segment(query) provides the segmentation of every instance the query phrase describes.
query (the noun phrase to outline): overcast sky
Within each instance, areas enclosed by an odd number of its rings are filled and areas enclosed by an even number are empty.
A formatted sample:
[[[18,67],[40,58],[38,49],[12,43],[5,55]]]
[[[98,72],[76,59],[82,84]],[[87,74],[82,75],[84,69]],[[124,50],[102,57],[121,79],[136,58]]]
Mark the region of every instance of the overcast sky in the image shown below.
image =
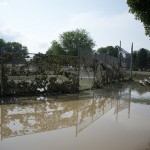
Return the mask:
[[[18,42],[29,48],[29,52],[40,52],[45,53],[50,46],[52,40],[58,40],[60,34],[66,31],[74,30],[78,28],[81,29],[86,29],[94,40],[96,44],[95,49],[100,47],[104,47],[110,45],[114,46],[119,45],[119,41],[122,40],[122,46],[125,50],[130,51],[132,41],[134,44],[134,50],[137,50],[141,48],[145,48],[150,50],[150,41],[148,36],[145,36],[144,28],[141,22],[136,20],[133,15],[128,13],[129,8],[128,7],[125,0],[0,0],[0,38],[4,39],[7,43],[9,41],[14,42],[12,41]]]

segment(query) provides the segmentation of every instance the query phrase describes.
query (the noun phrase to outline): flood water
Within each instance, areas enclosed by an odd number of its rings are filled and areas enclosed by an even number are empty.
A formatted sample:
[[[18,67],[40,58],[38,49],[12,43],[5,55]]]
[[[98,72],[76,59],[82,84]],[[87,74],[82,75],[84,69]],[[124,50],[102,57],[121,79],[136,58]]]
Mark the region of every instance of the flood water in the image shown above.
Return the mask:
[[[103,89],[104,90],[85,91],[84,93],[77,95],[73,95],[53,97],[34,97],[14,98],[10,100],[5,98],[1,99],[0,112],[0,150],[150,150],[150,91],[148,87],[142,87],[138,85],[129,85],[125,85],[115,86]],[[6,99],[9,104],[5,104]]]

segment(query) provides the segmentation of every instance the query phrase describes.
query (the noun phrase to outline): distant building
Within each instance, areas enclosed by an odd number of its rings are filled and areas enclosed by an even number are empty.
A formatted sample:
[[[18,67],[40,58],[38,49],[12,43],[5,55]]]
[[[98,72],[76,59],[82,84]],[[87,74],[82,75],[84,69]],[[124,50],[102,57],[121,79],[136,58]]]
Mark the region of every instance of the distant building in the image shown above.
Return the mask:
[[[118,47],[119,57],[121,52],[122,57],[124,58],[128,57],[126,56],[131,54],[119,46],[116,47]]]
[[[118,52],[120,53],[118,53],[120,60],[121,66],[124,68],[129,68],[130,66],[130,58],[131,54],[119,46],[117,46],[118,48]]]

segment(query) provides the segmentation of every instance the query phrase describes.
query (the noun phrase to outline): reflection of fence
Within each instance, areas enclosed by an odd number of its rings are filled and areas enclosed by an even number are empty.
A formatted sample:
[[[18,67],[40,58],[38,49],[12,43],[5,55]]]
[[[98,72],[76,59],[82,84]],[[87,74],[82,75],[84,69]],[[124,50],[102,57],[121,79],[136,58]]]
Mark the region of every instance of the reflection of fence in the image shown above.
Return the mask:
[[[118,100],[114,97],[108,98],[96,94],[92,97],[83,96],[78,100],[80,101],[73,100],[75,101],[57,102],[51,100],[53,99],[49,99],[52,101],[48,101],[48,99],[46,98],[42,100],[46,102],[40,102],[34,101],[34,99],[31,101],[24,99],[20,100],[21,102],[19,106],[19,104],[15,105],[16,104],[6,105],[0,105],[1,115],[0,113],[1,123],[1,130],[0,135],[1,133],[1,139],[17,136],[21,136],[31,134],[43,132],[48,131],[55,130],[68,127],[76,126],[76,132],[77,134],[83,130],[102,116],[104,115],[110,110],[114,108],[116,115],[118,114],[122,105],[127,104],[124,108],[125,109],[130,107],[130,101],[122,101]]]
[[[118,113],[128,108],[128,118],[130,115],[130,109],[131,91],[131,87],[124,89],[116,89],[113,91],[112,89],[109,93],[111,95],[108,95],[108,92],[106,94],[101,91],[101,93],[100,94],[96,92],[96,93],[93,94],[93,98],[92,99],[87,101],[87,104],[83,106],[78,108],[78,123],[77,130],[76,132],[78,133],[85,129],[86,128],[91,124],[101,117],[101,116],[105,115],[108,111],[114,108],[114,114],[116,114],[116,120],[118,120]]]
[[[88,105],[85,105],[87,106],[81,108],[80,110],[79,108],[78,116],[78,120],[77,133],[81,132],[83,130],[98,119],[115,106],[116,106],[117,102],[117,100],[116,99],[102,98],[98,100],[93,100],[89,101]]]

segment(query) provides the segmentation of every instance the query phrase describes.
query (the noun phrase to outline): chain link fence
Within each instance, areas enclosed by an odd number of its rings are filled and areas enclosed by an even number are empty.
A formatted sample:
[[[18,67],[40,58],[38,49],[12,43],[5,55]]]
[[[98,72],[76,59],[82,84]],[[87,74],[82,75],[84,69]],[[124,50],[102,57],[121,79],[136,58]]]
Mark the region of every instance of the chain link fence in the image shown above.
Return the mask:
[[[126,56],[120,55],[120,57],[114,57],[107,54],[106,55],[102,54],[94,53],[85,53],[81,51],[79,57],[80,55],[80,67],[79,80],[80,90],[95,88],[95,87],[98,88],[103,87],[103,86],[114,82],[118,82],[122,81],[126,78],[130,78],[129,77],[130,74],[125,73],[130,69],[131,61],[130,63],[131,57],[130,59],[131,55],[130,54],[124,55]]]
[[[130,55],[126,55],[126,57],[119,57],[121,58],[109,56],[108,54],[104,55],[90,52],[86,51],[86,53],[80,50],[78,56],[71,56],[63,55],[65,56],[42,54],[40,53],[36,54],[30,53],[26,54],[22,53],[15,53],[1,52],[0,61],[0,91],[1,96],[24,95],[28,95],[51,94],[76,93],[82,90],[94,88],[100,88],[106,85],[124,80],[126,73],[126,71],[130,69]]]
[[[70,56],[58,56],[43,54],[35,54],[27,53],[29,54],[17,53],[13,53],[3,52],[5,53],[1,53],[1,60],[0,75],[1,96],[24,95],[34,95],[45,94],[72,93],[76,93],[79,91],[78,84],[79,84],[78,77],[78,57]]]

